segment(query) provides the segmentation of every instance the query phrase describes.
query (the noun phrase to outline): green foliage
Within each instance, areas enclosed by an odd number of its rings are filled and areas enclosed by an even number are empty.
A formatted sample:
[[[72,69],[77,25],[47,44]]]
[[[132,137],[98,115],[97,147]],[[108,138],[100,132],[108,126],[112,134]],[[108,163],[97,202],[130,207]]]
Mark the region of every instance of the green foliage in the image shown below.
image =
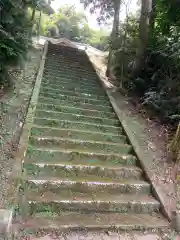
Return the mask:
[[[28,47],[28,34],[30,26],[27,17],[26,10],[26,6],[24,2],[20,1],[8,0],[10,1],[1,1],[1,12],[0,35],[0,84],[4,83],[8,80],[8,76],[6,68],[8,64],[13,63],[19,58],[25,55],[27,47]]]
[[[176,125],[180,119],[180,58],[179,59],[180,52],[180,29],[179,25],[180,21],[180,4],[177,4],[177,1],[159,0],[156,3],[154,22],[150,25],[149,34],[149,41],[144,58],[144,65],[142,70],[136,78],[132,77],[130,70],[132,67],[133,61],[136,56],[136,51],[138,46],[139,30],[138,16],[129,16],[121,26],[120,34],[115,55],[116,59],[116,67],[115,65],[116,74],[122,78],[122,65],[124,65],[123,80],[123,87],[127,88],[131,92],[139,96],[141,103],[153,111],[164,121]]]
[[[92,37],[88,40],[88,43],[96,48],[101,50],[103,51],[107,50],[109,43],[109,36],[107,35],[108,34],[100,30],[98,31],[93,31],[92,29],[92,35],[91,33]]]
[[[31,42],[31,30],[33,26],[34,19],[33,14],[36,8],[44,11],[47,13],[52,13],[52,10],[45,1],[41,0],[32,0],[28,1],[20,0],[0,0],[0,12],[1,16],[0,27],[0,85],[9,84],[10,82],[10,77],[7,70],[9,65],[17,63],[21,58],[21,60],[26,56],[26,52]],[[45,31],[44,29],[41,29],[41,33]],[[28,8],[34,9],[31,12]],[[36,21],[36,15],[35,18]]]
[[[49,16],[45,15],[43,16],[43,20],[41,23],[41,29],[40,34],[43,35],[50,37],[54,37],[59,38],[61,37],[66,38],[70,40],[84,43],[89,44],[101,50],[105,50],[108,46],[108,42],[109,38],[106,32],[99,30],[94,30],[89,27],[88,24],[86,17],[83,13],[79,12],[78,13],[73,5],[66,5],[58,10],[58,12]],[[36,14],[35,17],[35,24],[34,29],[36,29],[38,18],[38,16],[36,20]],[[38,31],[33,31],[33,33],[37,32]]]
[[[81,3],[83,3],[85,8],[89,8],[91,13],[98,12],[99,12],[99,14],[97,18],[97,20],[99,23],[100,24],[105,22],[109,19],[114,15],[114,4],[115,0],[111,1],[113,0],[81,0]],[[120,0],[116,0],[118,1]]]

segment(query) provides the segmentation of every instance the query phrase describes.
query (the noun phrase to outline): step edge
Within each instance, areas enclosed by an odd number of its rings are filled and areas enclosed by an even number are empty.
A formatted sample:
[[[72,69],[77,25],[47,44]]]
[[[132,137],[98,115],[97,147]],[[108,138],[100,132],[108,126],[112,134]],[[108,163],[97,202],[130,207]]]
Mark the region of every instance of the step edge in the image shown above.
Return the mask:
[[[82,140],[70,138],[53,137],[39,136],[38,138],[38,135],[33,136],[35,135],[31,136],[30,135],[29,139],[33,138],[37,140],[49,140],[66,141],[76,143],[85,143],[100,144],[115,146],[123,147],[128,148],[132,149],[131,148],[132,146],[128,144],[118,143],[119,144],[108,142],[109,143],[99,141],[87,140]]]
[[[80,123],[79,124],[89,125],[98,126],[99,127],[100,126],[101,128],[101,124],[87,123],[83,123],[79,121],[64,120],[60,120],[52,118],[50,118],[46,117],[48,118],[43,117],[45,118],[40,117],[36,117],[35,115],[34,119],[50,120],[54,121],[63,122],[78,123],[76,124]],[[119,127],[117,126],[103,125],[103,127],[118,129],[122,130],[122,128],[120,125]]]
[[[86,152],[78,151],[63,149],[50,149],[43,147],[45,148],[40,148],[39,146],[39,148],[29,144],[30,147],[31,145],[32,149],[42,151],[54,152],[58,152],[71,153],[69,154],[73,153],[77,153],[90,155],[93,156],[91,155],[106,156],[112,156],[124,158],[125,160],[129,158],[127,157],[130,157],[136,159],[136,157],[130,154],[124,154],[108,153],[103,153],[97,152],[99,153],[91,152]]]

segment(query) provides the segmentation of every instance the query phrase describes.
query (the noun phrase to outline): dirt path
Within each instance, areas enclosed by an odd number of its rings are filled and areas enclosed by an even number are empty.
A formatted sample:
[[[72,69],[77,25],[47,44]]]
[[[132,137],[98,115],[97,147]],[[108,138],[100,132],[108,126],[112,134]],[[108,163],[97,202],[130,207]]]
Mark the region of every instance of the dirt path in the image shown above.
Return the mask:
[[[11,71],[15,84],[14,88],[3,94],[0,99],[1,106],[0,111],[0,146],[0,184],[1,188],[0,195],[0,208],[6,207],[7,202],[6,197],[6,187],[8,175],[11,171],[14,161],[14,154],[17,148],[20,135],[28,105],[30,99],[36,76],[39,66],[41,54],[41,50],[36,45],[36,48],[29,51],[28,56],[28,61],[25,63],[24,70],[18,69],[14,69]]]

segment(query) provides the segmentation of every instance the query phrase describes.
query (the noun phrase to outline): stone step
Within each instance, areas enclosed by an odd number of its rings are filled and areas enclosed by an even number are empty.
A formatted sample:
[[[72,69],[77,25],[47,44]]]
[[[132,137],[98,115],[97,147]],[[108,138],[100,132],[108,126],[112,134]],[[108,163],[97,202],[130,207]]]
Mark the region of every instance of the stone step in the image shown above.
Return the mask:
[[[61,215],[61,211],[75,211],[80,212],[78,211],[89,212],[100,212],[107,213],[114,212],[122,214],[126,213],[152,213],[159,212],[160,203],[152,197],[148,195],[124,194],[125,195],[117,194],[110,194],[98,193],[92,194],[74,193],[68,190],[64,190],[60,195],[56,194],[47,193],[43,195],[36,193],[29,192],[29,193],[26,197],[29,204],[29,210],[28,208],[29,215],[38,214],[36,213],[43,214],[47,212],[54,214]]]
[[[46,80],[54,80],[58,77],[60,77],[65,80],[69,80],[73,81],[77,80],[81,81],[85,83],[94,83],[92,84],[97,85],[98,83],[99,87],[101,84],[97,75],[92,75],[87,72],[89,71],[84,72],[76,68],[76,69],[71,68],[73,67],[67,68],[64,67],[64,68],[58,71],[52,71],[53,74],[50,75],[52,69],[52,66],[51,68],[47,67],[45,67],[45,71],[43,76],[44,76]],[[47,78],[46,75],[49,75],[51,76],[49,77],[51,78]],[[56,68],[57,70],[57,67]]]
[[[45,66],[45,70],[49,70],[50,72],[51,68],[54,72],[55,70],[62,71],[64,68],[65,72],[72,71],[76,71],[76,73],[88,74],[92,76],[99,77],[95,74],[96,73],[92,71],[92,67],[87,65],[85,67],[80,63],[79,63],[75,65],[74,66],[73,62],[68,60],[64,58],[65,59],[60,60],[56,58],[55,58],[50,61],[46,61]]]
[[[80,98],[86,99],[99,100],[105,101],[109,101],[108,97],[106,96],[108,95],[101,96],[93,94],[81,93],[80,93],[73,91],[69,91],[61,89],[56,89],[48,87],[45,87],[41,86],[40,92],[43,93],[58,94],[62,94],[70,97],[73,96],[73,97],[76,96]]]
[[[64,85],[62,84],[50,84],[44,83],[42,80],[42,86],[44,87],[48,87],[56,89],[60,89],[64,90],[73,91],[80,93],[93,94],[97,95],[106,96],[106,95],[103,89],[98,88],[94,89],[85,87],[77,86],[77,88],[74,84],[74,86],[71,86],[71,84]]]
[[[67,212],[61,212],[61,216],[44,214],[44,218],[41,214],[34,215],[26,220],[27,221],[18,226],[20,232],[24,230],[34,232],[42,231],[45,233],[56,232],[56,234],[62,234],[62,232],[73,231],[81,230],[92,231],[112,231],[117,230],[125,232],[134,230],[141,231],[152,231],[154,232],[159,230],[163,231],[163,230],[167,231],[169,226],[168,221],[160,214],[155,214],[152,216],[149,214],[134,214],[104,213],[88,213],[90,214],[85,213]]]
[[[132,153],[132,146],[127,144],[120,144],[102,142],[90,141],[86,141],[69,138],[48,137],[46,137],[30,136],[29,143],[33,146],[37,146],[41,147],[45,146],[46,148],[55,149],[59,148],[69,149],[78,151],[79,150],[93,152],[98,152],[102,153],[102,152],[127,154]]]
[[[76,78],[85,79],[87,83],[87,80],[91,80],[91,82],[97,83],[101,84],[100,83],[99,79],[97,75],[91,74],[87,71],[89,70],[85,71],[79,70],[79,67],[75,68],[69,67],[62,67],[62,69],[58,71],[56,71],[59,66],[55,68],[57,69],[55,70],[53,70],[53,67],[45,66],[44,76],[50,75],[51,71],[52,73],[52,74],[50,78],[51,80],[52,76],[61,76],[63,78],[69,79],[68,78],[73,80],[73,75],[75,80]]]
[[[53,119],[62,120],[79,121],[84,122],[98,124],[118,127],[120,126],[120,122],[119,120],[103,118],[94,117],[82,115],[70,113],[63,113],[54,111],[42,110],[37,110],[35,114],[36,117],[43,118],[48,118],[50,115]]]
[[[45,194],[47,192],[57,193],[61,194],[62,190],[68,189],[74,192],[79,193],[93,193],[97,192],[100,193],[102,192],[112,194],[116,193],[117,194],[150,194],[151,188],[149,183],[141,180],[127,179],[113,179],[105,177],[91,176],[87,176],[86,178],[70,177],[58,177],[36,176],[32,176],[26,175],[21,177],[24,182],[24,186],[27,191],[37,192],[41,194]]]
[[[110,112],[110,113],[114,112],[112,106],[106,106],[94,104],[90,104],[82,102],[78,102],[71,100],[62,100],[57,98],[57,99],[52,98],[44,97],[39,96],[38,103],[47,104],[59,105],[73,107],[85,109],[92,110],[102,111],[106,112]]]
[[[80,88],[84,89],[85,92],[89,90],[93,91],[97,91],[101,93],[104,93],[102,88],[101,87],[100,83],[97,82],[96,85],[91,83],[90,79],[92,78],[88,77],[89,81],[77,81],[80,79],[77,77],[75,75],[73,80],[68,79],[68,75],[66,78],[66,80],[62,80],[62,79],[61,75],[55,75],[54,79],[52,81],[52,76],[54,75],[43,75],[43,77],[42,84],[53,85],[55,89],[56,88],[58,87],[59,88],[63,87],[68,89],[70,84],[71,88]],[[49,81],[46,80],[49,79]]]
[[[73,49],[73,51],[69,47],[68,51],[66,46],[66,49],[61,49],[61,50],[58,48],[48,49],[48,53],[47,54],[48,58],[47,58],[48,60],[51,56],[53,59],[57,59],[61,61],[66,59],[66,60],[74,62],[76,62],[76,64],[75,65],[81,61],[82,61],[86,60],[85,64],[90,64],[89,60],[87,63],[87,56],[82,51],[77,49]],[[78,62],[77,60],[78,58]]]
[[[112,179],[130,179],[141,180],[142,178],[142,170],[139,168],[135,166],[130,165],[112,164],[108,161],[105,166],[100,165],[100,164],[95,162],[95,163],[89,161],[85,162],[79,161],[79,164],[72,162],[73,163],[67,162],[63,162],[63,160],[59,161],[47,162],[46,161],[42,162],[34,161],[29,159],[27,162],[27,159],[23,165],[27,175],[35,175],[39,177],[51,176],[52,177],[76,177],[76,176],[80,178],[84,177],[91,176],[107,177]]]
[[[89,83],[89,79],[79,79],[81,78],[77,76],[77,78],[75,75],[73,79],[71,79],[67,76],[68,77],[64,77],[60,76],[59,78],[46,78],[46,76],[44,76],[43,79],[43,83],[47,84],[60,85],[58,84],[66,85],[71,84],[72,86],[77,85],[75,86],[80,86],[86,88],[93,88],[97,89],[102,87],[101,86],[100,83],[91,80]],[[77,82],[76,84],[74,83]]]
[[[31,136],[51,137],[55,137],[68,138],[68,137],[73,139],[86,140],[110,143],[108,142],[117,143],[125,143],[127,139],[126,140],[126,136],[122,135],[116,135],[118,136],[108,134],[104,134],[97,132],[90,132],[78,130],[69,129],[57,128],[53,128],[45,127],[41,126],[41,127],[34,125],[33,124],[31,131]]]
[[[83,87],[101,88],[101,83],[97,78],[93,78],[93,77],[87,75],[83,75],[79,73],[72,73],[72,75],[71,76],[69,72],[64,72],[60,74],[54,74],[44,73],[43,76],[43,82],[47,83],[48,84],[56,84],[63,83],[65,84],[70,83],[74,85],[75,83],[76,81],[78,85],[86,85]]]
[[[75,67],[72,62],[68,62],[64,60],[62,61],[56,60],[52,59],[50,63],[50,61],[47,61],[45,64],[45,70],[49,70],[50,72],[51,68],[53,70],[59,69],[57,68],[61,69],[65,69],[65,71],[73,71],[80,74],[80,73],[84,75],[89,74],[90,72],[91,76],[93,76],[95,75],[91,73],[93,72],[89,70],[89,67],[82,67],[81,64],[77,64]],[[98,78],[98,76],[95,77]],[[78,72],[77,70],[78,68]]]
[[[168,232],[168,229],[163,229],[163,232],[160,231],[160,229],[154,229],[154,232],[152,232],[152,229],[144,231],[132,230],[128,231],[115,231],[117,230],[109,231],[103,231],[105,230],[99,231],[88,231],[80,230],[76,229],[75,231],[65,231],[56,233],[56,234],[52,232],[47,233],[47,232],[43,233],[43,230],[39,231],[38,232],[38,237],[36,231],[32,231],[32,229],[24,229],[24,232],[20,230],[17,231],[22,233],[20,233],[21,238],[17,238],[17,239],[44,240],[55,240],[53,239],[60,240],[112,240],[167,240],[171,239],[171,235],[175,238],[172,240],[178,240],[179,235],[176,233],[172,234],[172,232]]]
[[[135,156],[128,154],[129,155],[123,154],[118,154],[112,153],[114,154],[104,153],[98,153],[94,152],[94,153],[79,151],[80,152],[69,150],[62,149],[54,150],[50,150],[46,148],[39,148],[29,145],[27,151],[26,159],[28,159],[31,161],[47,162],[48,163],[53,162],[57,162],[57,160],[60,164],[62,160],[62,162],[66,162],[70,164],[82,164],[83,162],[90,163],[94,165],[101,165],[105,167],[110,165],[108,164],[116,165],[120,164],[127,165],[134,165],[138,162]]]
[[[77,121],[60,120],[49,118],[34,118],[34,124],[38,125],[39,126],[46,126],[56,128],[65,128],[69,129],[80,130],[88,132],[92,132],[99,133],[97,132],[113,135],[122,135],[122,128],[120,127],[113,127],[113,126],[88,123],[83,123],[79,121],[75,122]]]
[[[74,53],[70,53],[72,54],[68,55],[62,52],[58,52],[58,50],[56,50],[56,53],[51,52],[50,55],[48,52],[48,59],[52,60],[53,61],[54,59],[54,62],[58,62],[58,61],[62,63],[64,60],[65,65],[72,64],[74,67],[80,65],[80,66],[86,68],[84,67],[88,67],[90,70],[90,66],[92,69],[92,66],[90,62],[84,61],[86,60],[86,56],[81,55]],[[78,62],[77,60],[78,58]]]
[[[112,107],[111,103],[107,100],[100,100],[84,98],[75,96],[71,96],[60,94],[56,94],[52,93],[42,92],[40,90],[40,97],[45,98],[57,99],[61,101],[71,101],[79,103],[84,103],[88,104],[99,105],[105,107],[105,106],[110,107]]]
[[[94,73],[92,73],[87,70],[85,70],[77,68],[67,67],[63,66],[63,64],[58,64],[58,68],[56,67],[57,68],[45,66],[44,70],[44,74],[46,75],[50,74],[55,75],[61,75],[66,77],[70,76],[71,78],[73,73],[75,76],[79,76],[83,77],[83,75],[93,79],[97,79],[98,80],[98,76]],[[62,65],[62,68],[60,68],[60,65]],[[98,83],[98,81],[96,82]]]
[[[94,82],[91,78],[90,82],[89,82],[89,78],[82,77],[78,76],[74,76],[73,78],[67,77],[69,76],[65,77],[62,76],[58,78],[56,77],[52,77],[52,76],[49,78],[48,79],[45,75],[43,78],[43,83],[47,84],[51,84],[56,85],[63,84],[65,85],[70,84],[75,81],[79,82],[78,83],[77,86],[80,86],[86,88],[91,88],[91,86],[94,88],[98,89],[102,87],[101,86],[99,82],[98,84],[96,79]],[[89,83],[87,83],[88,80]]]

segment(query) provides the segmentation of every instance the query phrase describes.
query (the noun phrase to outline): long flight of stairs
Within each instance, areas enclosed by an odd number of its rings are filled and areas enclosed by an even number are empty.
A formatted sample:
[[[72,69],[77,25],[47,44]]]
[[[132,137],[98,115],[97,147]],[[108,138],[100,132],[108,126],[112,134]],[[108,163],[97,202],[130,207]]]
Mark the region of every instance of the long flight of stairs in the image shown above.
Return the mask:
[[[160,203],[151,195],[151,185],[146,181],[142,169],[138,166],[138,161],[106,94],[85,52],[73,48],[49,44],[39,96],[27,151],[24,161],[23,184],[24,192],[23,201],[26,207],[24,221],[20,226],[21,231],[28,229],[47,232],[52,231],[57,233],[62,231],[79,229],[96,230],[118,230],[122,231],[139,230],[153,230],[164,229],[168,228],[168,221],[159,213]]]

